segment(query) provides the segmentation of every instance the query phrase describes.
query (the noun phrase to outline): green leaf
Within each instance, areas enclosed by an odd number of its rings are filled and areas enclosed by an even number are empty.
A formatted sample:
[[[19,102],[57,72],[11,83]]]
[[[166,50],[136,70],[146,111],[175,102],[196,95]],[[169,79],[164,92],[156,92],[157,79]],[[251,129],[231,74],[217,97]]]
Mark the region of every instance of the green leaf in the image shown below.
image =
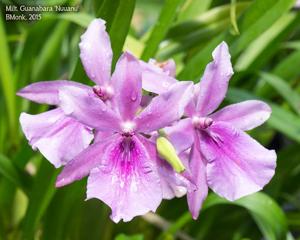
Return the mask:
[[[236,0],[231,0],[230,16],[231,23],[234,31],[236,35],[239,35],[240,34],[237,23],[236,8],[237,5]]]
[[[274,200],[267,195],[261,192],[256,193],[240,199],[234,202],[230,202],[214,194],[210,194],[204,204],[203,209],[206,209],[216,205],[223,204],[235,205],[243,207],[247,209],[253,218],[263,234],[266,239],[272,240],[276,240],[285,239],[287,232],[287,225],[286,218],[284,213]]]
[[[109,31],[110,37],[113,53],[113,65],[115,64],[121,53],[130,27],[131,19],[132,18],[135,5],[135,0],[122,0],[119,5],[110,29]]]
[[[179,12],[178,17],[178,21],[184,21],[188,19],[192,19],[200,15],[206,11],[210,6],[212,2],[212,0],[187,0],[182,7]]]
[[[259,58],[259,56],[267,47],[273,40],[275,38],[291,23],[292,23],[296,16],[295,14],[286,14],[281,17],[266,31],[252,42],[251,43],[241,54],[236,62],[235,69],[237,71],[245,71],[255,60]]]
[[[274,88],[290,105],[300,116],[300,95],[290,87],[286,81],[280,78],[275,75],[267,73],[262,73],[260,74],[263,80],[264,80]]]
[[[225,35],[226,34],[222,33],[215,37],[202,49],[192,58],[190,60],[185,66],[184,68],[179,74],[177,78],[180,79],[190,79],[198,81],[197,77],[201,78],[200,77],[200,75],[204,70],[206,65],[212,58],[212,52],[218,44],[220,44],[224,39]]]
[[[5,178],[14,184],[18,187],[22,189],[24,192],[28,194],[30,182],[30,180],[29,176],[17,168],[10,159],[5,156],[1,154],[0,155],[0,175],[4,176]]]
[[[230,3],[225,5],[223,5],[215,7],[204,13],[198,17],[194,19],[176,24],[168,31],[167,38],[173,38],[171,39],[183,37],[190,33],[193,33],[194,31],[198,31],[203,28],[207,28],[209,29],[212,25],[217,23],[221,24],[222,22],[227,21],[229,22],[229,18],[231,7]],[[236,9],[235,9],[238,16],[249,6],[251,2],[247,1],[245,2],[236,3]]]
[[[56,190],[54,185],[56,177],[58,171],[55,171],[52,165],[51,165],[44,159],[42,159],[41,165],[35,177],[32,190],[29,196],[29,203],[23,223],[23,239],[29,240],[33,239],[38,229],[39,222],[48,206]]]
[[[244,24],[245,28],[241,27],[240,29],[241,33],[240,37],[231,45],[232,52],[231,53],[233,57],[237,56],[247,45],[270,27],[274,22],[291,8],[294,4],[295,0],[279,0],[274,2],[270,5],[268,10],[260,13],[262,14],[256,19],[251,19],[254,21],[247,24]],[[260,0],[259,3],[264,1]]]
[[[142,240],[144,239],[143,235],[139,234],[137,235],[133,235],[129,236],[124,234],[120,234],[116,236],[115,240]]]
[[[146,46],[144,50],[141,58],[146,61],[150,59],[152,57],[154,57],[159,47],[160,42],[163,40],[172,23],[172,22],[176,15],[178,8],[182,3],[184,1],[180,0],[166,0],[164,5],[160,13],[159,19],[157,21],[145,45]]]
[[[78,12],[79,13],[69,12],[71,13],[53,14],[49,15],[45,15],[44,18],[55,19],[60,19],[68,21],[75,23],[84,28],[86,28],[89,24],[94,18],[93,16],[86,13]]]
[[[103,0],[103,2],[96,15],[96,17],[98,17],[103,19],[106,21],[106,25],[107,31],[109,31],[114,20],[119,6],[121,1],[119,0],[112,0],[114,1],[108,0]],[[126,3],[127,0],[125,0]]]
[[[214,194],[210,194],[205,201],[203,206],[202,211],[218,205],[234,205],[242,207],[246,209],[253,218],[257,225],[261,231],[265,239],[272,240],[282,240],[286,238],[287,232],[287,224],[285,215],[281,209],[274,200],[267,195],[261,192],[256,193],[235,201],[231,202]],[[185,225],[192,220],[191,216],[189,212],[187,212],[180,217],[176,222],[172,224],[164,234],[164,236],[170,234],[174,234]]]
[[[296,62],[300,62],[300,50],[295,50],[297,51],[294,51],[286,57],[281,60],[275,67],[271,72],[275,75],[276,75],[290,83],[293,80],[298,76],[300,75],[300,68],[295,67],[294,64]],[[272,87],[264,82],[262,79],[259,80],[260,84],[257,88],[255,93],[259,96],[264,97],[271,97],[274,95],[274,91],[272,91]]]
[[[17,128],[16,114],[15,90],[14,81],[12,63],[11,57],[6,35],[5,30],[2,13],[0,13],[0,50],[1,48],[0,55],[1,60],[0,63],[0,75],[6,106],[8,113],[8,123],[12,140],[18,135],[16,134],[18,127]]]
[[[86,189],[85,182],[81,181],[77,182],[58,190],[55,195],[48,208],[45,216],[43,238],[45,240],[53,240],[51,239],[60,240],[64,240],[68,238],[68,233],[67,229],[70,225],[71,229],[69,230],[73,231],[72,225],[70,223],[70,219],[80,215],[80,212],[78,208],[78,203],[82,204],[84,199]],[[76,209],[76,211],[73,210]]]
[[[61,21],[63,22],[59,22],[50,36],[45,43],[39,55],[36,60],[36,63],[34,68],[33,77],[35,80],[40,78],[40,77],[44,70],[50,66],[51,66],[50,61],[53,59],[58,59],[62,43],[62,41],[65,36],[67,29],[69,25],[69,22],[65,21]]]
[[[179,75],[179,79],[195,79],[200,76],[204,69],[206,64],[210,61],[212,51],[221,41],[225,40],[230,46],[230,50],[233,60],[243,50],[255,39],[263,33],[281,16],[285,13],[293,6],[294,0],[280,0],[275,2],[270,0],[259,0],[253,2],[238,22],[241,35],[234,38],[231,36],[228,30],[216,36],[203,48],[192,57],[188,61],[184,69]]]

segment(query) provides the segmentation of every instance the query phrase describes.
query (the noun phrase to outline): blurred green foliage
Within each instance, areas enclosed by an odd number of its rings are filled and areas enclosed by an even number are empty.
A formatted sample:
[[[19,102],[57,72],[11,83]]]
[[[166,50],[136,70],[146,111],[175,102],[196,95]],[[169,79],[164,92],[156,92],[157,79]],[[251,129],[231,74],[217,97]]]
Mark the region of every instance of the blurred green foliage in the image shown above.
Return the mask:
[[[55,0],[47,1],[46,5],[80,6],[80,11],[67,13],[55,12],[43,13],[41,21],[5,21],[5,6],[11,4],[45,4],[46,1],[20,1],[2,0],[0,16],[0,158],[0,240],[35,239],[63,240],[68,239],[105,239],[129,240],[152,239],[263,239],[272,240],[289,239],[300,239],[300,20],[300,10],[295,8],[295,0],[234,0],[230,1],[220,0],[99,0]],[[229,45],[235,72],[225,104],[254,98],[263,99],[271,104],[273,111],[271,119],[263,126],[249,133],[269,148],[275,148],[278,154],[276,175],[263,192],[252,195],[231,203],[211,193],[205,202],[202,213],[197,221],[191,220],[184,198],[163,202],[156,213],[136,218],[129,223],[114,224],[109,218],[110,209],[102,203],[96,200],[84,201],[86,179],[60,189],[55,189],[54,184],[58,172],[38,153],[32,151],[20,130],[18,119],[20,112],[40,113],[48,108],[19,98],[15,94],[17,90],[30,83],[42,80],[69,79],[91,84],[85,75],[80,61],[78,44],[80,36],[90,21],[97,16],[106,20],[113,47],[115,62],[123,49],[129,50],[142,59],[156,58],[161,61],[172,57],[176,60],[179,79],[199,81],[206,65],[211,59],[211,51],[224,39]]]

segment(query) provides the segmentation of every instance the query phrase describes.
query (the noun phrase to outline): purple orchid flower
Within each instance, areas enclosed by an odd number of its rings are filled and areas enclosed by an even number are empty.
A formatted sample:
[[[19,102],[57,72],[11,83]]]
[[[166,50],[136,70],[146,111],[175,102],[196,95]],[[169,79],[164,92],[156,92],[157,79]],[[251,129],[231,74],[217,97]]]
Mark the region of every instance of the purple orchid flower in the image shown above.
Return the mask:
[[[37,103],[59,106],[58,93],[60,88],[66,86],[72,86],[88,90],[93,90],[106,104],[110,104],[110,100],[113,96],[113,90],[110,83],[110,76],[112,57],[112,51],[108,33],[105,28],[105,21],[98,19],[94,19],[90,24],[87,30],[81,37],[80,50],[80,57],[87,74],[96,84],[93,88],[82,84],[70,81],[64,80],[37,82],[27,86],[19,91],[17,95]],[[60,167],[64,165],[89,145],[93,138],[92,129],[80,123],[75,119],[66,116],[60,108],[40,114],[32,115],[23,112],[20,117],[20,122],[24,133],[30,144],[34,150],[38,149],[56,168]],[[169,61],[159,68],[153,59],[150,64],[140,61],[143,71],[147,73],[155,72],[155,76],[161,78],[174,73],[174,61]],[[94,142],[103,138],[105,134],[96,131]],[[147,97],[147,104],[152,99]]]
[[[233,73],[228,47],[224,41],[213,51],[213,62],[207,65],[200,84],[195,85],[195,93],[194,97],[188,105],[185,110],[187,117],[171,127],[165,129],[166,133],[178,152],[184,152],[191,147],[189,154],[189,171],[197,187],[196,191],[187,193],[187,198],[190,211],[194,219],[198,217],[201,206],[207,195],[209,188],[221,196],[231,201],[235,200],[247,195],[261,190],[271,179],[274,174],[276,163],[276,154],[274,150],[269,150],[265,148],[243,131],[250,130],[260,125],[268,119],[271,113],[270,107],[265,102],[254,100],[246,101],[228,106],[214,113],[224,98],[227,91],[229,80]]]
[[[56,185],[59,187],[79,179],[89,174],[87,190],[87,198],[98,198],[111,207],[112,211],[111,217],[116,223],[120,220],[129,221],[135,216],[143,214],[149,211],[155,211],[163,197],[163,184],[165,179],[160,171],[160,160],[156,155],[155,146],[146,136],[152,132],[160,129],[171,124],[182,116],[185,107],[190,99],[190,93],[192,89],[192,84],[188,82],[174,85],[169,91],[154,98],[146,108],[137,114],[139,109],[142,96],[142,70],[137,60],[128,53],[124,53],[119,60],[111,80],[115,94],[112,100],[112,105],[108,106],[91,90],[87,91],[76,87],[64,87],[59,90],[60,106],[67,115],[90,127],[106,134],[105,140],[94,143],[81,153],[72,161],[68,163],[58,177]],[[171,178],[176,173],[170,168],[162,172]]]

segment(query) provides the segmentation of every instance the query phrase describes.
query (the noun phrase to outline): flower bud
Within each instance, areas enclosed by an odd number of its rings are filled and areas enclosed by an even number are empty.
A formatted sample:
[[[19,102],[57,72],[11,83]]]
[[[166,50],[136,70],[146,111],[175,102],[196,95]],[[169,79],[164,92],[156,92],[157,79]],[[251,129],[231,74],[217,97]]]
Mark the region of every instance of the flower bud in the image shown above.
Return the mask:
[[[156,142],[157,150],[161,157],[165,159],[173,168],[176,172],[180,173],[184,171],[185,169],[185,167],[178,156],[173,145],[171,143],[167,138],[161,136],[159,137],[158,137]]]

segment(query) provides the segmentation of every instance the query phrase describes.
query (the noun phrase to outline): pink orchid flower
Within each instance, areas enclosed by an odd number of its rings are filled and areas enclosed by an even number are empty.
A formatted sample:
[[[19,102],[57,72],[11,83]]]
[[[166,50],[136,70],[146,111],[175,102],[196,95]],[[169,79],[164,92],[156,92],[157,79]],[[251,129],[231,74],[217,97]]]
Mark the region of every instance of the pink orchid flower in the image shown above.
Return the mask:
[[[228,47],[224,41],[213,51],[213,61],[207,65],[203,76],[199,84],[195,84],[194,96],[186,108],[185,112],[187,117],[181,120],[171,127],[166,128],[165,131],[171,141],[179,153],[186,151],[191,147],[189,154],[189,169],[194,182],[197,186],[197,190],[193,192],[187,193],[188,205],[194,219],[198,217],[201,206],[207,195],[209,188],[221,196],[231,201],[235,200],[247,195],[261,190],[271,179],[274,174],[276,165],[276,154],[274,150],[269,150],[265,148],[244,132],[252,129],[260,125],[268,119],[271,113],[270,107],[265,103],[261,101],[255,100],[246,101],[228,106],[218,111],[214,112],[218,107],[225,97],[227,90],[229,81],[233,73]]]

